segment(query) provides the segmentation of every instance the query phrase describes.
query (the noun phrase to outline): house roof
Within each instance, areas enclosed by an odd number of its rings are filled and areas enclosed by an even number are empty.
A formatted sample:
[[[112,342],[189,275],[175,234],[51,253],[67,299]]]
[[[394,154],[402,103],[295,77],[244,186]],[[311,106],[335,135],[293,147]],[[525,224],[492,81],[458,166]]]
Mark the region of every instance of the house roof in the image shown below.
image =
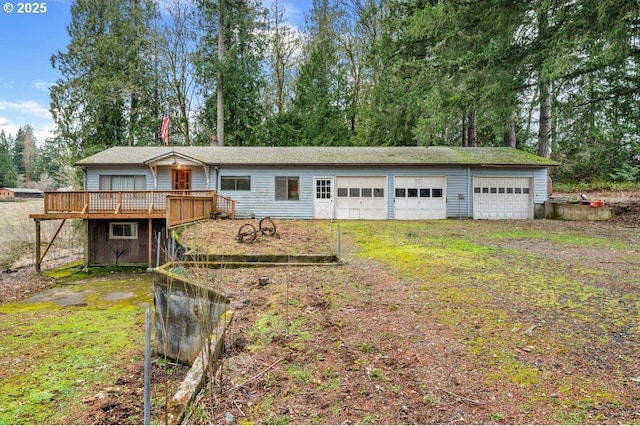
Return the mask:
[[[522,166],[543,167],[559,165],[558,163],[517,149],[502,147],[478,147],[468,148],[443,146],[415,147],[241,147],[223,146],[181,147],[151,146],[153,147],[113,147],[78,161],[75,165],[82,166],[105,165],[135,165],[147,164],[158,158],[165,158],[174,154],[180,157],[215,166],[296,165],[334,165],[338,166],[361,165],[436,165],[493,166]]]

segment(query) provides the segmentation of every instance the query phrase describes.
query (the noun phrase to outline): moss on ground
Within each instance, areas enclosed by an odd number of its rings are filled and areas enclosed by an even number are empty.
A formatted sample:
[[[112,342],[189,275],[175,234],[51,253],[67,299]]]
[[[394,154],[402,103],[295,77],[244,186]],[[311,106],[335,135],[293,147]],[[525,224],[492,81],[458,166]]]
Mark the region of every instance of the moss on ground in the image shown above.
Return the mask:
[[[600,281],[611,280],[611,273],[603,269],[583,267],[578,270],[558,257],[524,256],[520,250],[501,248],[491,241],[517,240],[561,243],[565,249],[572,246],[611,250],[624,250],[630,247],[628,243],[589,235],[551,234],[536,230],[519,229],[511,231],[491,232],[492,225],[480,222],[466,222],[467,230],[454,221],[388,222],[376,227],[376,236],[371,235],[369,224],[362,222],[342,222],[342,230],[356,242],[359,256],[382,261],[398,274],[418,283],[424,291],[424,298],[431,308],[430,313],[436,321],[456,329],[460,340],[491,380],[531,388],[531,403],[544,390],[536,390],[540,384],[555,386],[562,393],[565,412],[555,413],[556,422],[591,422],[590,407],[617,404],[619,395],[602,383],[598,392],[592,392],[588,387],[562,387],[562,380],[552,371],[559,367],[533,365],[519,354],[534,352],[549,355],[558,360],[557,365],[572,366],[575,355],[604,352],[609,345],[616,345],[616,334],[621,331],[638,334],[638,316],[636,307],[640,305],[640,295],[621,293],[607,286],[600,285]],[[588,372],[571,371],[571,383],[582,380],[588,382]],[[615,361],[631,369],[632,359]],[[589,401],[583,400],[586,389],[590,396]],[[630,308],[620,310],[621,304]]]
[[[76,306],[62,307],[55,301],[32,302],[28,299],[0,306],[0,424],[24,424],[67,423],[75,418],[69,416],[83,411],[82,400],[98,386],[107,389],[116,385],[122,366],[141,362],[144,351],[144,309],[151,304],[151,276],[144,274],[117,275],[64,284],[64,288],[84,296],[86,301]]]

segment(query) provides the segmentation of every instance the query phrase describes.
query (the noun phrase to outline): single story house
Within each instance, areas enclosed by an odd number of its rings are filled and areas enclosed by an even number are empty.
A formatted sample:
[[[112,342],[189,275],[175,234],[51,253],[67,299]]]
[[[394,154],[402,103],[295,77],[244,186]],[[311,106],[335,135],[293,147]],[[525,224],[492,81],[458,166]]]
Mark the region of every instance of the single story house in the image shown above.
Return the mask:
[[[460,218],[489,219],[530,219],[544,216],[544,204],[548,196],[548,170],[555,162],[513,148],[407,147],[162,147],[115,147],[85,158],[76,164],[84,169],[86,191],[192,189],[211,190],[236,200],[236,217],[263,217],[307,219],[429,219]]]
[[[543,217],[549,189],[549,168],[557,163],[520,150],[509,148],[413,147],[238,147],[222,146],[188,147],[155,146],[151,147],[114,147],[80,160],[75,164],[84,170],[84,191],[45,192],[44,213],[30,215],[36,222],[36,268],[49,249],[40,255],[40,220],[67,219],[82,219],[84,224],[85,265],[142,264],[153,265],[160,258],[165,261],[171,248],[166,237],[170,228],[221,214],[239,218],[264,217],[295,219],[351,219],[397,220],[463,218],[486,219],[530,219]]]

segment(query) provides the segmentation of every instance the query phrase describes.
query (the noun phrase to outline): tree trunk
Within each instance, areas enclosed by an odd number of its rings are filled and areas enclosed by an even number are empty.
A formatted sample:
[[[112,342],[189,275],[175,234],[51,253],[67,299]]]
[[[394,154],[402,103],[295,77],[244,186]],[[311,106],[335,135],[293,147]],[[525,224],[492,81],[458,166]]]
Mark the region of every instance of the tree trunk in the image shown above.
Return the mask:
[[[217,145],[222,146],[224,145],[224,100],[223,77],[222,70],[218,70],[217,93]],[[224,60],[224,30],[222,12],[221,10],[219,16],[218,41],[218,57],[221,67]]]
[[[468,121],[467,136],[468,146],[473,147],[477,147],[477,125],[475,112],[472,110],[470,110],[468,116]]]
[[[462,116],[461,129],[461,146],[464,147],[468,147],[467,131],[466,122],[466,112],[463,112]]]
[[[504,135],[504,146],[511,148],[516,148],[516,141],[515,118],[515,112],[513,112],[510,117],[509,122],[509,126],[507,130]]]
[[[551,133],[551,104],[552,98],[551,89],[549,83],[544,82],[540,84],[539,98],[540,104],[538,142],[538,155],[545,158],[550,158],[551,152],[551,141],[550,137]]]

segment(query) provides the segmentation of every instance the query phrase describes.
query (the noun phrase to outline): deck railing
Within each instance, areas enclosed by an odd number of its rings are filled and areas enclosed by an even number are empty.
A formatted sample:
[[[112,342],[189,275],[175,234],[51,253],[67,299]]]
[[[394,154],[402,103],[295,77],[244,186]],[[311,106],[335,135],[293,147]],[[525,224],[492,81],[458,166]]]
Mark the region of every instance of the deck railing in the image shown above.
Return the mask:
[[[214,191],[204,190],[159,190],[154,191],[90,191],[44,192],[44,214],[64,213],[75,214],[111,214],[115,215],[129,213],[134,213],[151,215],[156,214],[161,215],[167,212],[168,196],[178,197],[185,199],[193,198],[200,199],[199,204],[205,205],[208,198],[210,207],[208,214],[218,212],[234,217],[235,213],[235,201],[227,197],[221,196]]]

